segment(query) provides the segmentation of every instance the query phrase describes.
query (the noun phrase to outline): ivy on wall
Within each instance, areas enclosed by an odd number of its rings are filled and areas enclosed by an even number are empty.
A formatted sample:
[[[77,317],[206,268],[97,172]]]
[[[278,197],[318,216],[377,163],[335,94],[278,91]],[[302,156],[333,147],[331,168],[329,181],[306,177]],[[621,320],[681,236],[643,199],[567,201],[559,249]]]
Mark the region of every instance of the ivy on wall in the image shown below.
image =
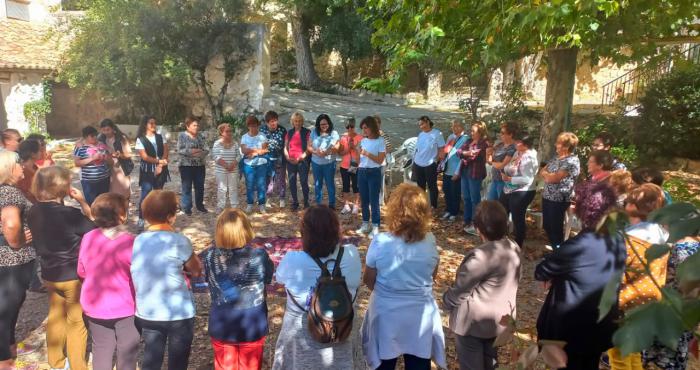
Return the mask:
[[[29,125],[28,133],[36,133],[47,134],[46,117],[51,111],[52,107],[51,103],[52,97],[52,87],[51,82],[47,80],[42,80],[42,97],[25,103],[23,109],[23,114]]]

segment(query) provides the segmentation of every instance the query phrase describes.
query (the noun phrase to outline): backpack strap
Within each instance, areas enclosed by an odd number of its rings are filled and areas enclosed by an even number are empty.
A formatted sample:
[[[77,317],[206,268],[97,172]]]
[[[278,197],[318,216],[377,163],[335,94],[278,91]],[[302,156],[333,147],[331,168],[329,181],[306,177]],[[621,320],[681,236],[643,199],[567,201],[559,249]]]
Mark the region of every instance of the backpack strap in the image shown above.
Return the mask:
[[[296,306],[303,312],[308,312],[307,310],[298,303],[291,292],[287,289],[285,289],[287,293],[287,295],[291,300],[294,304]]]
[[[339,251],[335,260],[334,267],[332,272],[332,276],[335,277],[341,277],[341,270],[340,266],[341,262],[343,256],[344,248],[343,246],[339,246]]]

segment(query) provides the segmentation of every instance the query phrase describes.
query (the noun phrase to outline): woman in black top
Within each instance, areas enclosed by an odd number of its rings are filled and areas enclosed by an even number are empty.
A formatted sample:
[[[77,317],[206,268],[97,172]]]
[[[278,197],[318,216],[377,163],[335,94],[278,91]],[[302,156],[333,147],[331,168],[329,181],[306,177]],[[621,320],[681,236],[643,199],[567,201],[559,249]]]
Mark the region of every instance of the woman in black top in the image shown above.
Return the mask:
[[[618,309],[616,304],[602,320],[598,320],[599,313],[598,306],[607,283],[624,269],[626,256],[625,244],[620,236],[595,231],[596,226],[609,210],[616,205],[616,196],[612,188],[604,183],[593,183],[587,182],[576,187],[576,206],[575,211],[583,226],[582,232],[566,241],[537,265],[535,272],[536,280],[542,281],[550,288],[537,320],[538,340],[559,340],[567,343],[564,349],[568,358],[567,369],[584,369],[597,370],[600,354],[611,347],[612,335],[616,328],[615,320],[618,316]]]
[[[163,136],[157,133],[156,119],[151,116],[144,116],[137,132],[137,137],[135,149],[138,153],[141,160],[139,171],[139,185],[141,188],[141,194],[139,206],[139,215],[138,228],[143,229],[145,223],[141,213],[141,204],[150,191],[154,189],[162,189],[165,183],[170,180],[168,168],[169,147]]]
[[[64,368],[67,356],[71,369],[80,370],[88,369],[85,361],[87,332],[83,319],[83,312],[79,301],[81,286],[77,273],[77,265],[79,249],[83,235],[96,227],[90,219],[90,207],[79,190],[71,187],[71,172],[64,167],[50,166],[39,170],[35,176],[33,187],[33,191],[39,203],[29,210],[27,219],[29,228],[32,234],[34,247],[40,257],[41,269],[41,276],[49,293],[49,309],[47,329],[47,343],[48,361],[51,368]],[[83,210],[64,205],[63,201],[66,196],[70,196],[80,204]]]

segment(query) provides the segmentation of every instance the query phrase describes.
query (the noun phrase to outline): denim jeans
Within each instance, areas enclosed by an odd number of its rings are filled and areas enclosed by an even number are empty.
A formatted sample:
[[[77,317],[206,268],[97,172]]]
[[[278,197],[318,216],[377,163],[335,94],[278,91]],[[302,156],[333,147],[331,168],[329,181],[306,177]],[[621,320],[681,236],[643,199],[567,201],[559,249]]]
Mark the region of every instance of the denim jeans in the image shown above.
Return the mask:
[[[443,190],[445,197],[446,210],[450,215],[455,216],[459,213],[461,198],[461,185],[460,180],[452,180],[452,175],[443,174]]]
[[[381,169],[377,167],[378,168],[358,168],[358,185],[360,194],[363,222],[369,222],[371,213],[371,223],[378,226],[380,223],[379,196],[382,179]]]
[[[194,332],[194,318],[181,320],[169,321],[154,321],[146,320],[136,317],[136,326],[140,333],[144,342],[144,350],[143,359],[141,366],[141,370],[160,370],[162,366],[167,342],[168,356],[168,370],[187,370],[188,364]]]
[[[182,189],[181,200],[181,209],[186,212],[191,212],[192,208],[192,188],[194,184],[195,202],[197,209],[204,209],[204,193],[205,175],[206,173],[205,166],[181,166],[179,167],[181,178]]]
[[[531,190],[529,191],[517,191],[510,193],[503,193],[501,196],[500,201],[508,213],[512,215],[514,230],[514,241],[522,248],[526,235],[526,216],[527,208],[534,198],[535,194],[535,190]]]
[[[254,194],[257,190],[258,205],[264,205],[266,201],[266,179],[268,168],[268,164],[252,166],[244,164],[243,169],[246,185],[246,190],[247,204],[251,205],[254,204]]]
[[[322,204],[323,186],[325,181],[328,194],[328,204],[331,208],[335,207],[335,184],[334,179],[336,163],[334,162],[326,164],[318,164],[312,161],[312,170],[314,177],[314,185],[316,204]]]
[[[431,359],[429,358],[427,359],[408,354],[403,354],[404,364],[404,370],[427,370],[431,369]],[[393,358],[395,359],[381,360],[380,366],[375,370],[395,370],[398,358]]]
[[[566,212],[570,206],[570,202],[562,202],[543,199],[542,202],[542,206],[543,228],[549,240],[551,246],[556,248],[564,242],[564,224]]]
[[[464,206],[463,220],[465,224],[472,224],[474,214],[481,199],[481,186],[484,179],[473,179],[463,173],[461,177],[461,190],[463,198]]]
[[[492,180],[487,195],[487,200],[499,200],[501,196],[503,193],[503,189],[505,185],[505,182],[501,180]]]
[[[152,190],[157,189],[162,189],[162,186],[156,186],[155,182],[143,181],[141,183],[141,193],[139,203],[139,218],[142,218],[141,206],[145,198]]]
[[[108,177],[102,180],[94,181],[87,181],[81,180],[81,184],[86,202],[91,205],[97,196],[101,194],[109,192],[110,182],[110,178]]]
[[[299,205],[297,193],[297,176],[301,185],[304,205],[308,205],[309,187],[308,183],[309,165],[309,161],[303,160],[298,163],[294,164],[287,162],[287,172],[288,174],[290,191],[292,196],[292,206],[298,207]]]

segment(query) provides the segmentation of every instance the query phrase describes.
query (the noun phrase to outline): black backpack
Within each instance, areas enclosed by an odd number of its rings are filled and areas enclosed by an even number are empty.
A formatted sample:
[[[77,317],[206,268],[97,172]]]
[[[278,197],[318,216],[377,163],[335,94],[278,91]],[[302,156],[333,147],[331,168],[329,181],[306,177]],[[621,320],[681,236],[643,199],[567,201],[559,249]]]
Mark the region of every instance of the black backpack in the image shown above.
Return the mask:
[[[324,263],[316,257],[312,257],[322,271],[313,290],[309,309],[308,311],[303,307],[288,293],[295,305],[303,311],[307,312],[307,326],[312,338],[321,343],[337,343],[345,341],[351,334],[354,316],[353,299],[347,287],[345,279],[342,275],[340,266],[344,250],[342,245],[335,260],[330,259]],[[329,272],[327,265],[331,261],[335,261],[333,271]]]

